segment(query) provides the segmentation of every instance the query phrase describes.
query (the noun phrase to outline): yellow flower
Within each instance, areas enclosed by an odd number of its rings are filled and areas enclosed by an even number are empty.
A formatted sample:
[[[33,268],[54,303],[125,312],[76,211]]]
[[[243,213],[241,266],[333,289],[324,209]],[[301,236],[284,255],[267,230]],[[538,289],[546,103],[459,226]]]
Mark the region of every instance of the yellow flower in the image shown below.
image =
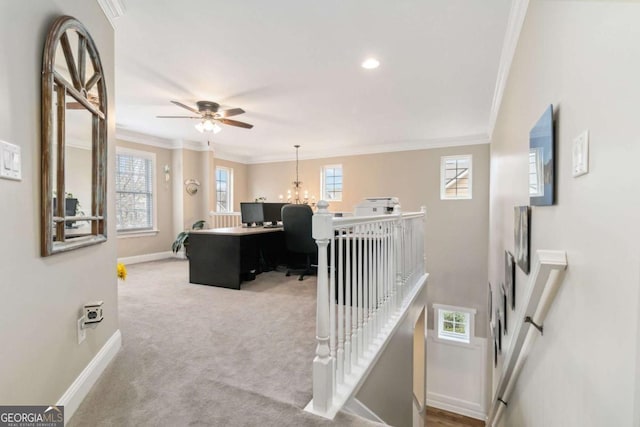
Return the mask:
[[[118,263],[117,266],[117,277],[120,279],[125,280],[127,275],[127,271],[125,265],[121,263]]]

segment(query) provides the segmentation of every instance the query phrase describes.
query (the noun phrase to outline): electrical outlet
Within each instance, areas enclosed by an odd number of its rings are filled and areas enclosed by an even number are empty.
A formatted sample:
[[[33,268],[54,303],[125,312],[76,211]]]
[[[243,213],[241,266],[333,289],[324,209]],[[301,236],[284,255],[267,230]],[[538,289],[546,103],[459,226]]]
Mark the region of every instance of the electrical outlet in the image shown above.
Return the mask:
[[[85,317],[83,316],[77,320],[77,330],[78,344],[81,344],[86,338],[86,330],[84,327],[84,323]]]

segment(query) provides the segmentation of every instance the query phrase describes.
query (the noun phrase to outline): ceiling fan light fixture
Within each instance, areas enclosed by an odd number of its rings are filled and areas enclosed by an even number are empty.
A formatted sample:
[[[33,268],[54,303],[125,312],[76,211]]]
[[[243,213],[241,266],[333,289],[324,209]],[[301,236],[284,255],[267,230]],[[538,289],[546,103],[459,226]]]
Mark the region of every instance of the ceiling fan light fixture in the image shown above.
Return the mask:
[[[217,123],[214,123],[212,130],[214,134],[215,134],[219,133],[222,129]]]
[[[377,59],[373,58],[367,58],[366,60],[362,62],[361,66],[366,69],[374,69],[379,67],[380,63]]]
[[[204,131],[204,126],[202,122],[200,122],[196,124],[195,127],[198,132],[203,133]]]

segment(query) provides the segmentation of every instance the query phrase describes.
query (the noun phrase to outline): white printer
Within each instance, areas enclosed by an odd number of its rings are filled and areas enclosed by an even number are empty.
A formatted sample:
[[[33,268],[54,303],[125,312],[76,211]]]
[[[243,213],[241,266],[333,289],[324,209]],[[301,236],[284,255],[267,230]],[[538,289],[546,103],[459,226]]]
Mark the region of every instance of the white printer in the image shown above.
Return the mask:
[[[400,206],[399,199],[396,197],[370,197],[365,199],[355,207],[354,216],[373,216],[393,213],[395,206]]]

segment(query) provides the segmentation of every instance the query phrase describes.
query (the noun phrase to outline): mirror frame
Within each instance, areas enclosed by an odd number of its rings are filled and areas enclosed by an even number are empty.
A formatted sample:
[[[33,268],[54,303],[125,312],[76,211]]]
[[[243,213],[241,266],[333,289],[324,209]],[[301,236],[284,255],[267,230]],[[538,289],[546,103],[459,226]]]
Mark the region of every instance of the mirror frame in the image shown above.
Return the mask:
[[[107,89],[99,54],[94,42],[84,25],[71,16],[62,16],[56,19],[49,31],[44,48],[42,72],[42,137],[41,160],[41,255],[47,256],[107,241],[106,189],[107,185]],[[65,240],[65,230],[64,203],[57,203],[57,212],[53,212],[53,190],[59,195],[65,195],[65,116],[67,95],[71,97],[92,114],[92,182],[91,211],[89,216],[74,217],[75,220],[89,221],[92,231],[86,236]],[[65,79],[55,68],[56,52],[61,45],[72,82]],[[77,62],[66,34],[69,29],[75,31],[78,36]],[[86,52],[88,53],[94,72],[93,76],[85,77]],[[88,97],[88,93],[95,85],[98,95],[97,103]],[[54,147],[57,151],[57,162],[53,162],[52,156]],[[52,175],[56,173],[56,188],[53,188]],[[54,110],[54,93],[58,101],[58,107]],[[64,90],[54,90],[56,86]],[[54,127],[54,116],[57,121]]]

